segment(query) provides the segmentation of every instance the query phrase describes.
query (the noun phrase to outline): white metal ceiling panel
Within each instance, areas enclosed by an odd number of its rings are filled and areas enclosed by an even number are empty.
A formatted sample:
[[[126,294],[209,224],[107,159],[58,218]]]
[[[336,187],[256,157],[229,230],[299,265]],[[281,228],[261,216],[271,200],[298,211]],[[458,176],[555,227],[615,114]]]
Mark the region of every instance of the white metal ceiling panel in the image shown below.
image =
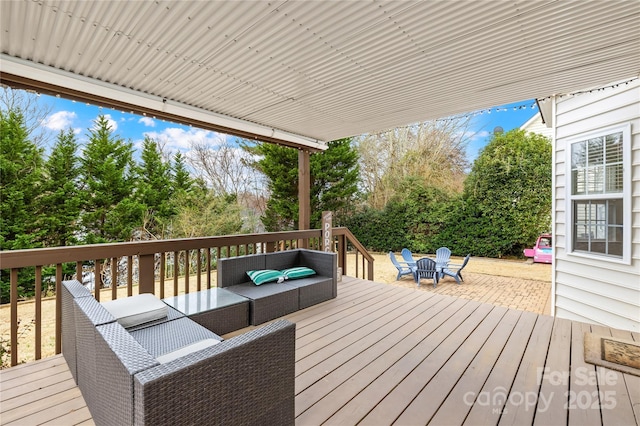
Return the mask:
[[[243,129],[255,128],[256,135],[275,134],[291,143],[325,141],[523,100],[569,92],[640,75],[640,1],[581,0],[475,1],[204,1],[76,1],[18,0],[0,2],[0,45],[3,57],[44,65],[38,70],[60,70],[95,81],[100,97],[115,94],[146,111],[172,104],[172,112],[211,117],[205,123],[244,123]],[[4,78],[8,76],[7,59],[0,66]],[[70,81],[49,75],[46,81]],[[28,73],[37,80],[38,73]],[[131,94],[140,93],[137,101]]]

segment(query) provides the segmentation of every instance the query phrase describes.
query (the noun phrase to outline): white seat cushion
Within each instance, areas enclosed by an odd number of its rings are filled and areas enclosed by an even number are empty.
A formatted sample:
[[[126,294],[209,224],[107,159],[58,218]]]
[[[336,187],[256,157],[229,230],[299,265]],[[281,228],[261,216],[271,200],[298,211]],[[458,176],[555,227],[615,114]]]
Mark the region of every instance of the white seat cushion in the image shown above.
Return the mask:
[[[220,341],[213,339],[205,339],[194,343],[171,352],[159,356],[155,359],[161,364],[164,364],[187,355],[214,345],[220,343]]]
[[[131,327],[167,317],[168,311],[168,306],[153,294],[145,293],[140,295],[109,301],[102,304],[116,319],[124,328]]]

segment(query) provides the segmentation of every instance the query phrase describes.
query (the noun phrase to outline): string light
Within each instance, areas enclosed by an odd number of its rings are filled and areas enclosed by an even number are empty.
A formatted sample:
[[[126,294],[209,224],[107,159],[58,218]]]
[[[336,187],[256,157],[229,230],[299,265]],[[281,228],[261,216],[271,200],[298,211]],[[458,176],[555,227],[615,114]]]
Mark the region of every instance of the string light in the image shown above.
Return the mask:
[[[567,97],[572,97],[579,96],[585,94],[591,94],[597,92],[604,91],[608,89],[613,89],[623,85],[627,85],[634,81],[638,80],[640,77],[635,77],[624,81],[599,87],[590,89],[577,91],[564,94],[557,95],[556,97],[560,99]],[[553,96],[548,96],[537,100],[542,103],[543,103],[553,98]]]
[[[561,99],[565,97],[573,97],[586,94],[603,91],[609,89],[617,88],[623,85],[627,85],[634,81],[639,79],[640,77],[635,77],[628,80],[592,89],[578,91],[555,96]],[[485,114],[490,114],[493,112],[507,112],[509,108],[493,107],[495,108],[490,108],[452,116],[447,117],[434,120],[436,122],[446,122],[465,118],[469,118]],[[532,109],[537,109],[537,105],[535,102],[530,105],[526,104],[515,105],[511,107],[513,111]],[[554,97],[552,96],[549,96],[537,99],[539,103],[544,103]]]
[[[497,112],[506,112],[510,109],[506,107],[493,107],[485,109],[478,110],[462,114],[436,119],[431,121],[438,123],[470,118],[485,114],[491,114],[492,111]],[[609,89],[617,88],[623,85],[627,85],[634,81],[639,79],[640,77],[635,77],[628,80],[592,89],[578,91],[555,96],[559,98],[578,96],[584,94],[602,91]],[[514,111],[530,109],[533,110],[539,108],[536,102],[530,104],[526,103],[521,104],[510,107]],[[545,97],[536,99],[538,103],[544,103],[554,97],[552,96]],[[397,127],[389,130],[393,130],[410,128],[415,126],[420,123],[415,123],[410,125]],[[376,134],[379,135],[386,133],[385,131],[374,133],[370,133],[370,135]]]
[[[432,121],[439,122],[447,122],[461,119],[474,117],[480,115],[486,114],[490,114],[493,112],[506,112],[510,109],[506,107],[492,107],[494,108],[489,108],[452,116],[447,117],[434,120]],[[535,102],[531,104],[523,104],[515,105],[511,107],[513,111],[524,110],[529,109],[537,109],[537,106]]]

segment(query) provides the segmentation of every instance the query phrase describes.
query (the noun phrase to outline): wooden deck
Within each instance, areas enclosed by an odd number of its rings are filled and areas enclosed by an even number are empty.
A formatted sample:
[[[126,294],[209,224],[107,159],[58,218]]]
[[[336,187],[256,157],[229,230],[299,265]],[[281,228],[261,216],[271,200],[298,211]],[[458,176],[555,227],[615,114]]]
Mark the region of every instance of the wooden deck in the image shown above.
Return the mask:
[[[288,316],[297,326],[296,357],[296,425],[469,424],[507,424],[634,425],[640,423],[640,377],[583,363],[583,332],[590,331],[640,341],[639,334],[554,318],[463,299],[345,277],[339,288],[338,298]],[[79,391],[73,382],[63,358],[58,356],[1,371],[0,422],[7,425],[53,424],[64,425],[93,423]]]

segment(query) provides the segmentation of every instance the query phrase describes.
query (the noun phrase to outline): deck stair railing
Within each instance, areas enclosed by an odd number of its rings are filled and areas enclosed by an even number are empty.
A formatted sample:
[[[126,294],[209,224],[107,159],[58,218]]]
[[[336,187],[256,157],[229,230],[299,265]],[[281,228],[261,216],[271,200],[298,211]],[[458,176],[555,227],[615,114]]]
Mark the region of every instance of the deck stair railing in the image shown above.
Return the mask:
[[[322,231],[318,230],[309,230],[164,240],[6,251],[0,252],[0,269],[10,277],[9,303],[0,306],[0,314],[9,309],[9,340],[4,326],[0,333],[3,355],[10,355],[10,366],[19,363],[18,350],[20,324],[25,327],[25,317],[19,317],[19,305],[26,303],[33,304],[33,313],[26,323],[33,327],[33,342],[19,342],[33,347],[33,356],[23,354],[21,362],[41,358],[43,345],[43,303],[55,303],[55,354],[61,353],[61,301],[59,289],[63,280],[80,277],[89,283],[97,300],[103,299],[110,300],[138,293],[152,292],[162,298],[214,286],[217,259],[255,253],[271,252],[304,247],[324,251]],[[347,228],[332,228],[332,245],[326,249],[338,252],[338,266],[344,274],[373,281],[373,258]],[[18,292],[19,273],[32,275],[35,296],[27,302],[19,301]],[[43,283],[55,290],[55,297],[48,297],[43,292]],[[46,271],[55,270],[53,276],[47,276]],[[347,262],[348,256],[354,257],[353,261]],[[353,265],[354,271],[348,270]]]

